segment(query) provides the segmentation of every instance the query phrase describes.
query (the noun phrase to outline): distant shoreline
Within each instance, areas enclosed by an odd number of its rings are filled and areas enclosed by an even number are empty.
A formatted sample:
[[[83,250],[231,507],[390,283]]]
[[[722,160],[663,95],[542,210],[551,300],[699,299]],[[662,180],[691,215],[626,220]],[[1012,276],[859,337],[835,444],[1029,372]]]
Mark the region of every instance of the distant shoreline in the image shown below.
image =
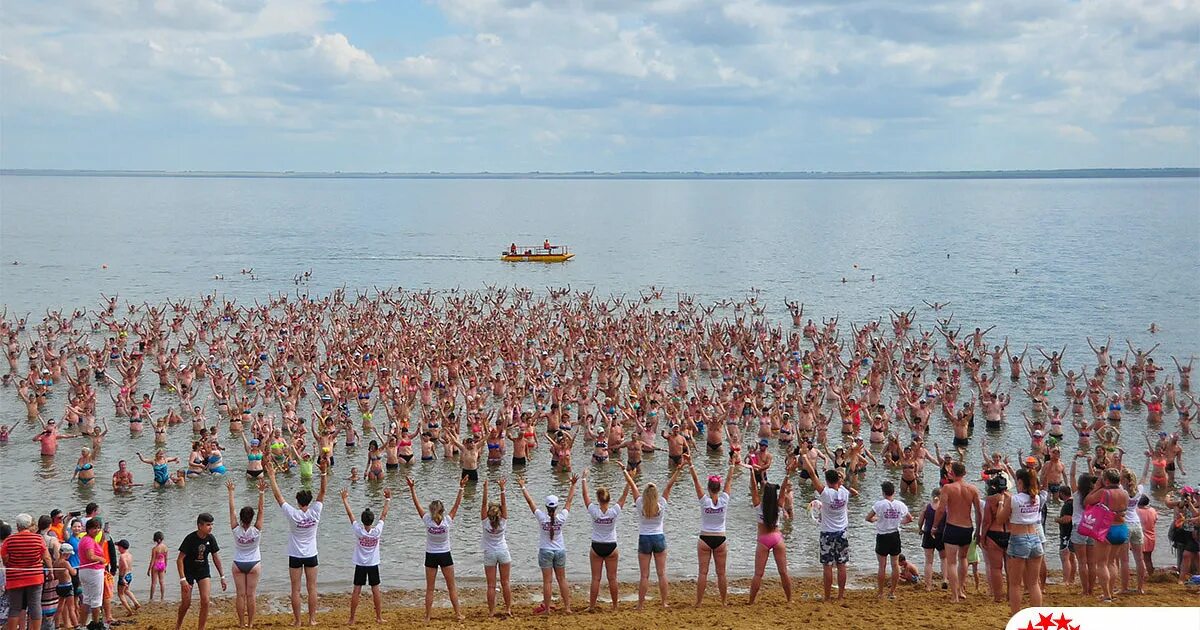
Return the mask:
[[[990,171],[919,171],[841,172],[595,172],[486,172],[464,173],[321,172],[189,171],[120,170],[1,169],[0,175],[63,177],[120,177],[302,179],[458,179],[627,180],[895,180],[1014,179],[1126,179],[1149,178],[1200,178],[1200,168],[1174,167],[1170,168],[1117,169],[994,170]]]

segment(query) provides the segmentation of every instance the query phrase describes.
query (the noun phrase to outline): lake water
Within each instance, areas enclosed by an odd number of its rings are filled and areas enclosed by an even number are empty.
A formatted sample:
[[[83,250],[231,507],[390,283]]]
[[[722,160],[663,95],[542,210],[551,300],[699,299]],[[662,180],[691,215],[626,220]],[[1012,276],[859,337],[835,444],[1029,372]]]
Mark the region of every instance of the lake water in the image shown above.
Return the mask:
[[[338,287],[481,288],[485,285],[597,287],[597,295],[636,294],[652,285],[695,295],[698,302],[744,297],[751,286],[760,288],[771,318],[785,321],[784,298],[801,300],[813,318],[837,316],[859,323],[916,305],[919,325],[931,329],[934,315],[920,300],[946,302],[964,328],[997,326],[988,339],[1051,349],[1068,345],[1066,365],[1076,370],[1095,362],[1085,336],[1147,348],[1159,342],[1155,358],[1175,373],[1170,356],[1190,357],[1200,352],[1200,180],[743,181],[202,179],[2,176],[0,184],[0,300],[14,314],[40,316],[46,308],[97,308],[101,292],[137,303],[218,294],[245,302],[297,289],[292,276],[311,268],[314,278],[300,289],[320,296]],[[129,499],[69,482],[77,446],[69,441],[49,463],[38,456],[26,425],[0,453],[0,514],[7,520],[21,510],[37,514],[98,500],[114,523],[114,534],[134,541],[139,593],[146,588],[141,569],[154,530],[164,530],[172,547],[191,529],[197,511],[211,511],[224,523],[224,489],[218,479],[194,481],[184,492],[141,489]],[[406,493],[398,491],[383,552],[384,586],[420,587],[423,536]],[[666,521],[673,575],[694,577],[698,511],[687,483],[680,487]],[[351,534],[332,492],[320,533],[322,583],[335,588],[349,583]],[[873,571],[873,530],[861,520],[891,471],[871,470],[851,508],[852,569]],[[515,501],[509,523],[515,580],[537,580],[535,523],[522,504]],[[478,494],[468,491],[453,544],[460,577],[482,579],[477,530]],[[753,515],[743,487],[731,508],[731,574],[750,575],[753,555]],[[506,264],[497,259],[509,242],[539,243],[545,238],[571,246],[577,259],[562,265]],[[286,589],[283,523],[270,507],[264,537],[264,590]],[[793,572],[816,573],[817,534],[806,514],[785,531]],[[117,460],[153,450],[152,432],[131,440],[116,424],[100,456],[98,478],[105,483]],[[458,465],[442,461],[411,467],[425,498],[452,498]],[[580,505],[567,529],[570,576],[586,579],[588,526]],[[550,475],[544,449],[528,467],[529,487],[537,495],[566,492],[566,480]],[[628,517],[620,528],[622,579],[636,579],[636,523]],[[1145,410],[1134,410],[1123,423],[1123,446],[1139,454]],[[0,392],[0,419],[24,425],[24,409],[11,388]],[[1014,424],[989,440],[1011,453],[1029,441]],[[369,500],[378,509],[382,487],[360,483],[350,494],[357,511]],[[185,456],[189,429],[184,425],[171,430],[172,455]],[[594,481],[616,487],[617,471],[613,463],[593,469]],[[237,458],[231,456],[241,502],[252,495]],[[649,478],[666,477],[666,458],[651,458],[644,467]],[[1187,440],[1188,469],[1200,469],[1200,444]],[[918,537],[910,530],[903,536],[907,553],[919,558]],[[1029,400],[1021,394],[1007,413],[1018,421]],[[934,439],[949,443],[947,423],[934,419]],[[341,461],[366,462],[363,450],[338,454]],[[158,411],[178,401],[163,390],[155,401]],[[582,463],[590,452],[580,439],[575,459]],[[217,527],[218,540],[232,548],[227,528]],[[1170,563],[1169,545],[1159,543],[1160,562]],[[795,496],[798,508],[812,497],[804,487]],[[926,488],[936,484],[936,469],[926,469]],[[978,444],[973,439],[970,460],[978,471]],[[399,491],[404,485],[399,475],[385,482]],[[1062,406],[1061,379],[1051,398]],[[702,467],[721,468],[721,460],[704,460]],[[284,480],[285,494],[292,495],[296,481]],[[61,398],[51,402],[52,414],[61,414]],[[1146,331],[1151,321],[1163,329],[1153,336]],[[137,467],[139,481],[149,481],[148,470]],[[1139,473],[1143,458],[1130,455]],[[238,271],[253,267],[255,280]]]

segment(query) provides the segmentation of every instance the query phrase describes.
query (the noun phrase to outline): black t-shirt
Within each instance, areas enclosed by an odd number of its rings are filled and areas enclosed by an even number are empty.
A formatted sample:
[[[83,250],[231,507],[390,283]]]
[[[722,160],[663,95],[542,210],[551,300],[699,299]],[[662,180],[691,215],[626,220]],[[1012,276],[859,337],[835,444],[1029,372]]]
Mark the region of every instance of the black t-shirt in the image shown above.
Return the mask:
[[[1064,540],[1069,538],[1073,529],[1073,524],[1069,521],[1065,524],[1059,523],[1060,539]],[[1067,500],[1062,503],[1059,517],[1069,517],[1073,515],[1073,500]]]
[[[219,551],[219,546],[214,536],[210,534],[204,538],[200,538],[196,532],[188,534],[179,546],[179,550],[184,556],[184,565],[185,577],[204,578],[210,575],[208,556]]]

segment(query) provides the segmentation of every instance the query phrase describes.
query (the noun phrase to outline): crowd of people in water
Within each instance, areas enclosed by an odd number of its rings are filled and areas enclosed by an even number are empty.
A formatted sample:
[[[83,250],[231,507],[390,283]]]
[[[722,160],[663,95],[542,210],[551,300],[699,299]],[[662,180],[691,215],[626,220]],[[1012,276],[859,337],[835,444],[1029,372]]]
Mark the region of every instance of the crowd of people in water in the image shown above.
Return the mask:
[[[529,290],[491,287],[480,292],[339,291],[322,298],[278,296],[250,306],[216,298],[138,305],[105,296],[98,310],[49,311],[39,323],[5,316],[0,326],[9,366],[2,386],[23,401],[27,417],[0,427],[0,463],[14,457],[15,442],[36,442],[43,458],[55,458],[63,440],[80,440],[71,483],[110,485],[117,503],[141,486],[182,489],[196,476],[245,474],[258,489],[257,505],[237,506],[234,482],[228,482],[228,536],[212,531],[217,518],[206,511],[177,548],[156,533],[146,569],[152,598],[164,599],[168,573],[179,580],[181,625],[195,599],[203,629],[215,578],[223,592],[233,582],[239,626],[254,625],[257,583],[265,567],[284,563],[259,552],[264,517],[285,520],[293,622],[317,623],[318,532],[331,476],[386,485],[381,511],[354,510],[344,489],[339,496],[355,540],[350,622],[355,622],[362,588],[369,585],[376,621],[381,620],[380,561],[394,488],[404,479],[417,519],[388,525],[389,532],[425,529],[425,615],[430,618],[439,575],[460,620],[451,538],[477,540],[483,552],[489,614],[512,615],[511,562],[507,538],[511,485],[536,523],[543,596],[537,615],[559,610],[574,611],[566,570],[568,551],[562,531],[576,520],[591,528],[589,610],[600,607],[602,582],[616,610],[620,585],[617,529],[625,519],[637,521],[638,609],[646,605],[653,576],[660,606],[670,602],[664,517],[671,510],[695,510],[697,539],[670,552],[696,561],[695,605],[702,605],[712,576],[721,605],[728,604],[728,537],[753,537],[755,552],[748,602],[754,604],[772,560],[785,598],[793,599],[781,524],[796,515],[795,488],[810,486],[825,601],[843,600],[847,583],[849,504],[867,501],[875,542],[878,597],[895,598],[900,583],[936,590],[935,565],[950,603],[963,600],[983,561],[986,590],[997,603],[1041,605],[1049,553],[1060,555],[1063,581],[1106,603],[1125,593],[1144,593],[1149,575],[1169,569],[1182,584],[1200,572],[1200,492],[1182,483],[1184,456],[1200,406],[1190,392],[1191,357],[1165,368],[1150,349],[1088,341],[1089,350],[1017,348],[980,327],[964,334],[942,304],[927,302],[937,326],[921,328],[915,308],[859,325],[806,318],[804,304],[787,301],[790,322],[770,322],[759,293],[706,306],[679,294],[667,309],[658,287],[636,299],[553,288],[539,297]],[[79,512],[22,513],[0,527],[3,586],[0,615],[16,628],[99,628],[116,621],[113,602],[131,614],[141,606],[131,587],[136,567],[128,540],[114,541],[96,503]],[[429,497],[408,471],[435,458],[455,459],[462,470],[456,497]],[[134,436],[153,431],[156,452],[113,463],[100,457],[104,441],[114,439],[110,419]],[[536,494],[526,487],[524,469],[548,465],[570,483],[565,496]],[[737,493],[748,493],[757,523],[727,523],[727,507]],[[645,455],[658,451],[669,457],[669,478],[651,480],[640,468]],[[1029,439],[1015,454],[990,450],[985,436],[1007,434]],[[922,547],[910,561],[901,548],[900,528],[916,521]],[[623,472],[620,488],[589,484],[589,471],[612,466]],[[930,451],[925,440],[932,424],[953,432],[953,449]],[[477,516],[460,516],[464,488],[474,483],[483,491]],[[1175,568],[1152,565],[1159,533],[1175,553]],[[1145,417],[1146,433],[1121,432],[1121,420],[1130,411]],[[888,471],[878,489],[859,483],[868,466]],[[190,447],[171,447],[175,425],[191,425]],[[695,461],[717,455],[728,469],[698,472]],[[341,441],[361,454],[358,462],[337,461]],[[1030,412],[1011,417],[1012,397],[1027,397]],[[981,448],[983,466],[967,469],[972,440]],[[149,466],[150,484],[134,482],[138,465]],[[294,478],[303,488],[288,498],[280,486]],[[496,480],[480,479],[480,466],[502,471]],[[232,564],[223,563],[221,545],[232,540]],[[34,512],[36,498],[7,496]],[[901,498],[926,503],[915,515]],[[578,500],[585,514],[569,519]]]

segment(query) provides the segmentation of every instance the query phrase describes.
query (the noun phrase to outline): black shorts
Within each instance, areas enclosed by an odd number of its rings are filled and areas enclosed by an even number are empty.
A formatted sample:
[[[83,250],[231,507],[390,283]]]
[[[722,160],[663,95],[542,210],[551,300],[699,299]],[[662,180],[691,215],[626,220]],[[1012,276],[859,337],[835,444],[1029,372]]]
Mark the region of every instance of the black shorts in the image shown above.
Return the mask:
[[[601,558],[608,558],[617,548],[617,543],[613,542],[605,542],[591,541],[591,549]]]
[[[514,467],[519,466],[525,466],[527,463],[527,459],[524,457],[513,457],[512,464]]]
[[[314,556],[302,558],[300,557],[289,556],[289,560],[288,565],[290,569],[305,568],[313,568],[318,566],[318,558],[315,554]]]
[[[952,442],[954,446],[965,446],[969,445],[969,438],[960,438],[956,436],[954,437]]]
[[[434,553],[426,552],[425,557],[424,566],[427,568],[441,568],[453,566],[453,562],[451,552]]]
[[[901,540],[899,532],[894,532],[886,534],[876,534],[875,553],[880,556],[896,556],[900,555],[901,549]]]
[[[478,481],[479,477],[477,469],[463,469],[460,478],[465,478],[468,480],[473,482]]]
[[[194,585],[200,581],[210,579],[211,574],[207,567],[206,567],[204,571],[189,571],[185,570],[184,578],[189,585]]]
[[[716,453],[720,453],[722,450],[722,443],[717,443],[707,442],[707,448],[709,452]]]
[[[378,565],[368,566],[362,566],[356,565],[353,580],[353,585],[357,586],[361,586],[365,585],[376,586],[380,584],[379,568]]]
[[[930,533],[923,533],[921,545],[922,549],[935,550],[944,553],[945,543],[942,537],[935,537]]]
[[[973,538],[974,529],[970,527],[961,527],[946,523],[942,539],[946,545],[968,546]]]
[[[385,468],[388,470],[397,470],[399,467],[399,463],[385,463]]]
[[[995,420],[987,420],[985,424],[987,429],[1000,429],[1002,425],[1001,421]]]

